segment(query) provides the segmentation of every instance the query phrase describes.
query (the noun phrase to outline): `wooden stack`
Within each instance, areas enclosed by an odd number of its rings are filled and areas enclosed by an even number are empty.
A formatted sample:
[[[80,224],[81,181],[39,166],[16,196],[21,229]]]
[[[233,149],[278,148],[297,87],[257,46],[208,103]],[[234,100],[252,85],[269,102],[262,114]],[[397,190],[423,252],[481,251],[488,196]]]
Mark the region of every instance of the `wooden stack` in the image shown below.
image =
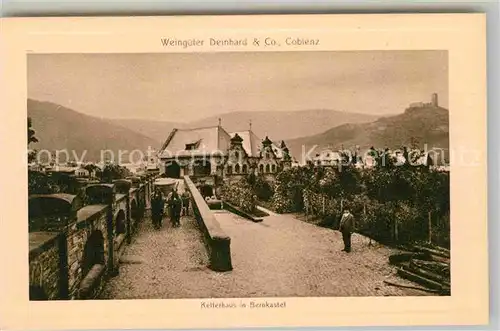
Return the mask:
[[[399,276],[423,286],[433,292],[443,295],[450,295],[451,291],[450,278],[450,251],[440,247],[426,245],[406,247],[404,252],[389,256],[389,262],[394,265],[398,266],[397,272]]]

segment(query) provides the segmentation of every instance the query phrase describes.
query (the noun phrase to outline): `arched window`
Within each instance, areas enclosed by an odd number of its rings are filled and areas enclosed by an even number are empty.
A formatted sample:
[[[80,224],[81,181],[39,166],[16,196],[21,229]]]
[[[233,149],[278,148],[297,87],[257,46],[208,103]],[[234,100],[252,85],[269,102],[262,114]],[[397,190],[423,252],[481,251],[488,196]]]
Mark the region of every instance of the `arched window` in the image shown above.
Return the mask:
[[[273,173],[276,172],[276,166],[274,163],[271,167]]]
[[[207,160],[196,160],[193,165],[193,171],[195,176],[207,176],[211,174],[211,163]]]
[[[270,171],[270,166],[271,165],[267,164],[265,170],[266,173],[269,173]]]
[[[95,264],[100,264],[104,265],[104,241],[102,233],[98,229],[90,235],[84,247],[82,266],[82,274],[86,275]]]
[[[241,165],[237,164],[235,166],[235,173],[238,174],[240,173],[240,166]]]
[[[180,171],[181,167],[180,166],[177,162],[174,161],[170,163],[165,165],[165,176],[171,178],[180,178]]]
[[[131,218],[135,221],[137,221],[139,217],[138,213],[138,209],[137,205],[136,200],[133,200],[131,204]]]
[[[248,168],[246,164],[245,163],[242,167],[242,171],[245,175],[248,171]]]
[[[125,214],[123,210],[120,210],[116,218],[115,225],[115,230],[117,235],[120,234],[125,233],[126,231],[125,218]]]
[[[259,172],[262,173],[264,172],[264,166],[265,165],[261,164],[259,166]]]
[[[231,165],[227,165],[227,166],[226,170],[227,174],[232,174],[232,166]]]

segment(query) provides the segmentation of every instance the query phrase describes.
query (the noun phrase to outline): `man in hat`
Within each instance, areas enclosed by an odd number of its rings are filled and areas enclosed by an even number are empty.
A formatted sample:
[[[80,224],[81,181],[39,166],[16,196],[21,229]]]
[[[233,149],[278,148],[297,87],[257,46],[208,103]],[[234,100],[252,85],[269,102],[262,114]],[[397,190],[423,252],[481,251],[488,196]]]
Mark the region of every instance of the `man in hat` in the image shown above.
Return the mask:
[[[156,188],[151,198],[151,209],[153,225],[156,229],[161,228],[164,209],[164,200],[160,189]]]
[[[180,224],[180,214],[182,206],[182,203],[181,198],[177,192],[177,187],[173,188],[168,200],[170,215],[171,222],[173,227],[178,227]]]
[[[182,215],[185,216],[189,215],[189,208],[190,198],[190,194],[187,189],[185,189],[181,196],[182,202]]]
[[[342,234],[344,245],[344,249],[341,251],[350,252],[351,250],[351,237],[352,233],[354,230],[354,217],[350,212],[348,209],[345,209],[340,222],[339,229],[339,230]]]

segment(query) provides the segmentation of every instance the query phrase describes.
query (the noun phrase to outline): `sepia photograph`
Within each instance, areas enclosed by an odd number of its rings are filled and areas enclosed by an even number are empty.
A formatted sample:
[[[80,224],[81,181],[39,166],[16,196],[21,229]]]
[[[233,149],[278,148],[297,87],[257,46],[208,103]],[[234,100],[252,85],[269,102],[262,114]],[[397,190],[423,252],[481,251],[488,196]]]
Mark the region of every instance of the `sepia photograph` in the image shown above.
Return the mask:
[[[207,299],[226,298],[258,298],[249,302],[256,307],[283,308],[288,297],[411,297],[451,295],[450,162],[466,166],[468,161],[461,151],[450,148],[449,55],[447,50],[348,50],[326,51],[143,53],[79,53],[27,54],[27,98],[29,274],[29,300]],[[202,305],[226,305],[228,309],[235,303],[206,301]]]
[[[10,18],[2,21],[1,38],[7,46],[2,57],[2,138],[5,158],[2,182],[5,223],[0,221],[0,242],[6,267],[0,275],[2,328],[21,330],[166,329],[206,329],[256,327],[333,327],[473,325],[486,324],[489,318],[488,233],[486,14],[344,14],[340,15],[306,15]]]

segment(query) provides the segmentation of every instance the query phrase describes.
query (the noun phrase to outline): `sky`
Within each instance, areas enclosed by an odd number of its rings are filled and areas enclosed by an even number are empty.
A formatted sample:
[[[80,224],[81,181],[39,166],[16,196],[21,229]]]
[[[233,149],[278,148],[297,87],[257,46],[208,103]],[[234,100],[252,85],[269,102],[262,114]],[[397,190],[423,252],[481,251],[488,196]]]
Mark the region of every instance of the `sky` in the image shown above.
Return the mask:
[[[316,109],[328,109],[377,115],[401,113],[411,102],[430,101],[431,93],[439,93],[439,104],[448,109],[448,55],[446,51],[339,51],[333,52],[248,52],[140,54],[37,54],[28,56],[28,97],[41,101],[51,101],[85,114],[105,118],[127,118],[186,122],[233,111],[286,111]]]

